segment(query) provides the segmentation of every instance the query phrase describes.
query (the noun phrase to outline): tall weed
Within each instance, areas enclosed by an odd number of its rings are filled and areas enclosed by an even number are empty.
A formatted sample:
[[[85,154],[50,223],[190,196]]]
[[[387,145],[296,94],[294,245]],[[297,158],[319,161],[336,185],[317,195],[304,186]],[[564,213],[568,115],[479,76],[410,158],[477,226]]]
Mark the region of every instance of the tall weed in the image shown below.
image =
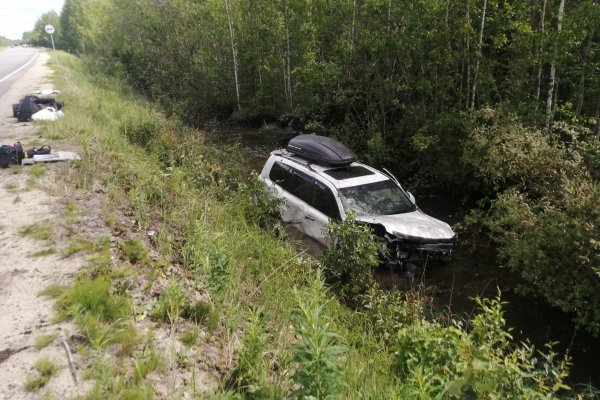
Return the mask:
[[[319,302],[320,298],[309,292],[301,292],[297,293],[298,307],[293,313],[295,332],[299,342],[291,346],[294,356],[293,361],[297,363],[297,369],[293,376],[293,380],[300,386],[296,393],[299,398],[310,398],[323,399],[332,398],[337,394],[337,390],[345,385],[341,371],[341,365],[340,360],[346,349],[341,343],[342,338],[331,330],[325,314],[326,303]],[[324,291],[324,284],[318,274],[314,283],[317,291]]]

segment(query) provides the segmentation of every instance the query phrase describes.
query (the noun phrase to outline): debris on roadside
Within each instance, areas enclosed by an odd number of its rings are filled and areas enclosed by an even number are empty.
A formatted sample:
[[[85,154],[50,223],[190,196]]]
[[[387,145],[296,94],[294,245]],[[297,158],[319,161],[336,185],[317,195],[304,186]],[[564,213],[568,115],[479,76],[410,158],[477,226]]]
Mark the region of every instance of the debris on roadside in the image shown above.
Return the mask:
[[[33,115],[39,112],[50,108],[54,110],[54,114],[61,110],[64,104],[64,103],[56,101],[56,98],[40,98],[40,97],[31,95],[23,97],[19,102],[20,103],[13,104],[13,117],[17,118],[19,122],[27,122],[32,120]],[[53,120],[58,119],[57,115]]]
[[[0,168],[7,168],[10,164],[23,165],[29,165],[41,162],[54,162],[61,161],[80,160],[81,158],[77,153],[68,151],[53,151],[49,145],[45,145],[39,148],[32,148],[24,152],[21,142],[17,142],[13,145],[0,145]]]
[[[39,94],[43,96],[55,94],[59,94],[61,92],[58,90],[53,88],[51,89],[42,89],[35,92],[33,93],[38,94]]]
[[[58,119],[64,117],[64,113],[60,110],[56,110],[56,109],[52,107],[48,107],[46,108],[41,110],[37,112],[31,116],[31,119],[35,121],[39,121],[43,120],[48,121],[53,121]]]
[[[30,158],[26,158],[21,160],[21,165],[29,165],[42,162],[49,162],[68,161],[81,160],[81,157],[77,153],[68,151],[53,151],[48,154],[36,155]]]

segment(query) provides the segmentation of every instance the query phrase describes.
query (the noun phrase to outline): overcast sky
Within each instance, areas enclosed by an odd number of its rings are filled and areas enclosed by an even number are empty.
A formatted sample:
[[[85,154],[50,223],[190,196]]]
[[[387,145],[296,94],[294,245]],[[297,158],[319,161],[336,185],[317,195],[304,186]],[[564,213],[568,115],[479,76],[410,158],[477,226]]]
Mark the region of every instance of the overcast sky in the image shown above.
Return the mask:
[[[44,13],[53,10],[60,13],[65,0],[0,0],[0,35],[12,39],[21,39],[23,32],[33,30],[36,20]]]

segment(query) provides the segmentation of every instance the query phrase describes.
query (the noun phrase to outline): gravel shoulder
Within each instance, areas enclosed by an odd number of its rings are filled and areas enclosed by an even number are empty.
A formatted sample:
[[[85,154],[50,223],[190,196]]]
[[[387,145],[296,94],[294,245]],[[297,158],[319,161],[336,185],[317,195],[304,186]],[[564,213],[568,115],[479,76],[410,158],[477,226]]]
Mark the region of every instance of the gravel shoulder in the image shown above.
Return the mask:
[[[60,222],[64,207],[64,192],[55,178],[64,164],[44,165],[45,175],[36,181],[29,174],[30,167],[11,167],[0,171],[0,399],[20,399],[39,398],[41,393],[47,393],[52,397],[72,397],[83,392],[85,388],[76,386],[69,370],[66,352],[61,340],[68,338],[76,329],[69,323],[52,324],[53,301],[39,295],[40,291],[54,284],[69,284],[77,271],[84,266],[84,257],[63,258],[59,250],[67,243],[64,222]],[[40,139],[36,133],[36,125],[32,123],[21,123],[12,117],[12,105],[23,96],[38,90],[52,87],[48,80],[53,72],[47,67],[49,56],[42,51],[34,65],[16,81],[0,99],[0,144],[12,144],[19,140],[25,148],[39,146]],[[62,369],[39,393],[29,393],[24,388],[24,383],[36,374],[34,366],[36,361],[46,356]],[[40,222],[50,227],[52,232],[49,238],[43,240],[31,238],[22,233],[26,227],[39,226]],[[57,336],[49,345],[39,350],[35,347],[36,339],[43,335]],[[51,254],[40,255],[44,251]]]

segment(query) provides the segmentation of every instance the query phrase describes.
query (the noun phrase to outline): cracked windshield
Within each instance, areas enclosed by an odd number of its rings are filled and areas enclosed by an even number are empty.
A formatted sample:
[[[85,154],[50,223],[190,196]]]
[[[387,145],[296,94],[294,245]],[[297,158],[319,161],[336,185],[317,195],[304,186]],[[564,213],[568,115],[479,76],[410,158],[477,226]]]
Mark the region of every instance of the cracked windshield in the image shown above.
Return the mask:
[[[341,196],[345,211],[352,209],[356,211],[357,215],[388,215],[404,213],[414,210],[414,206],[398,186],[390,180],[340,189]]]

